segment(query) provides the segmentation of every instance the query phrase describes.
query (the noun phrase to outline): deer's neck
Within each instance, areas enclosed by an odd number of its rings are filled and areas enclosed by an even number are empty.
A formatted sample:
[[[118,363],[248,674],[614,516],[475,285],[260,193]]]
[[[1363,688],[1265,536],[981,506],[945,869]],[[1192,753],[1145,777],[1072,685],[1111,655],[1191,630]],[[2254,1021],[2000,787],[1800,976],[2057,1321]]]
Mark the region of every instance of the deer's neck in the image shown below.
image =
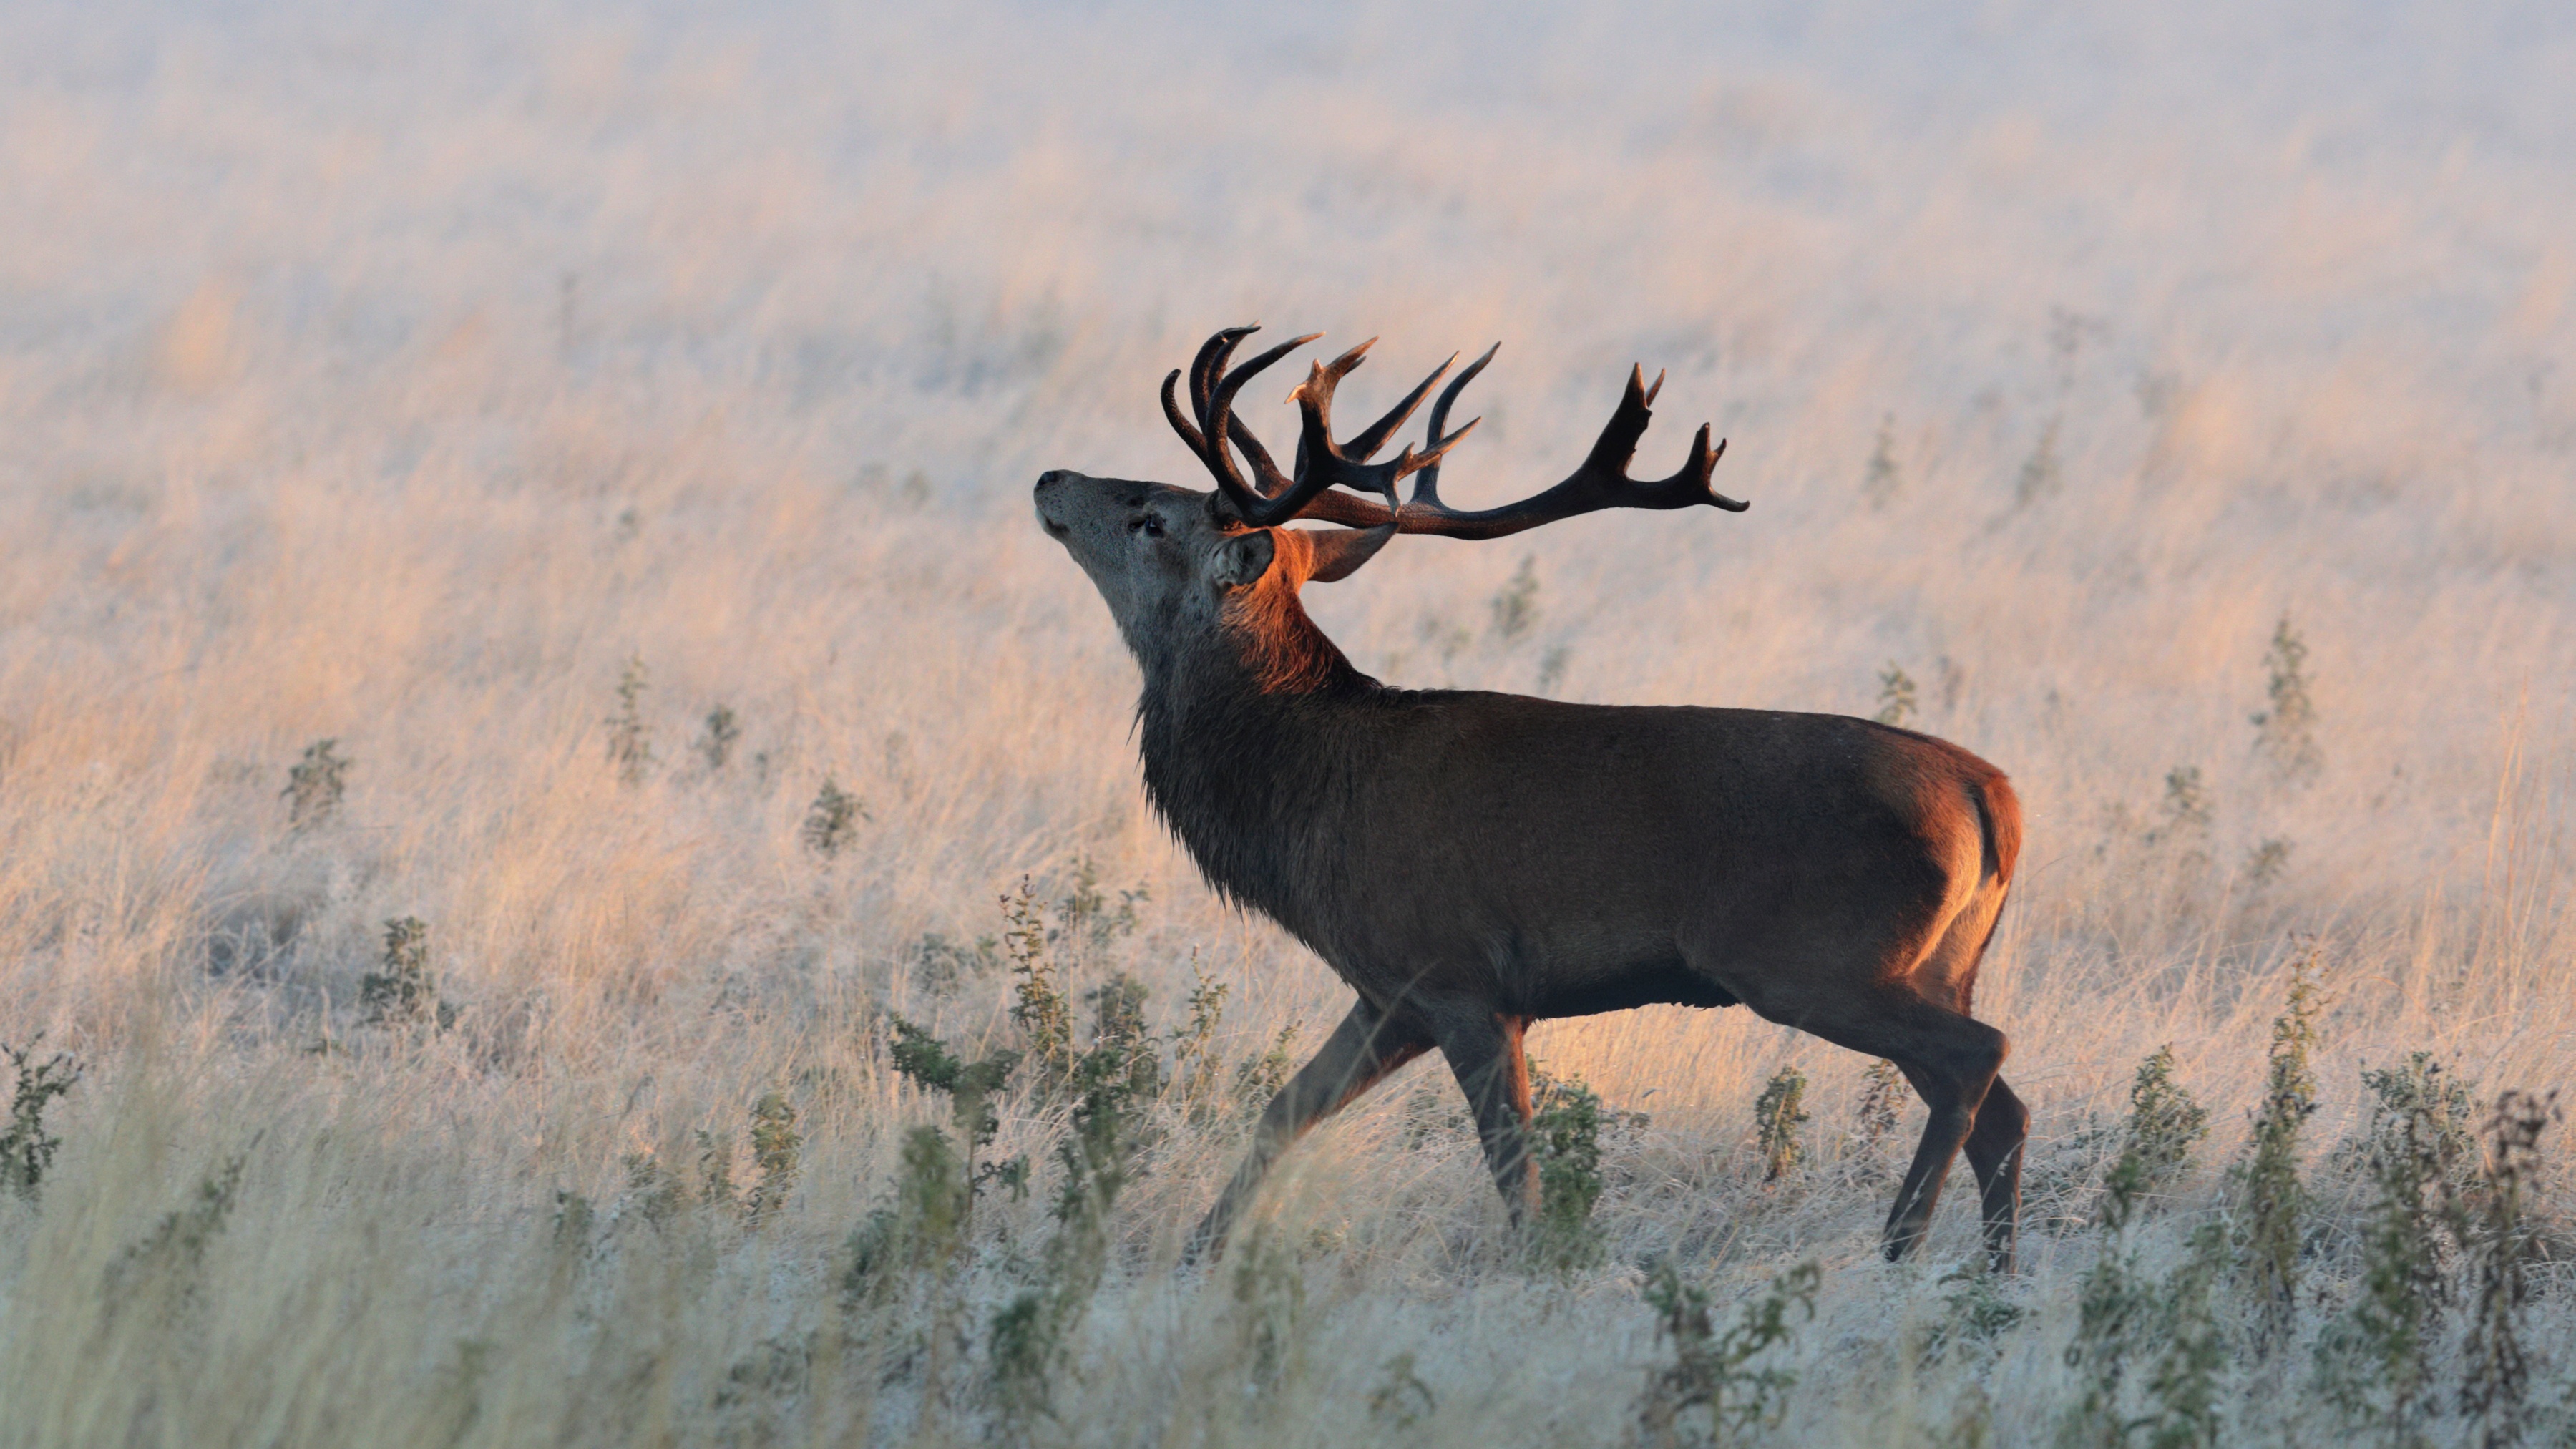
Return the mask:
[[[1378,685],[1358,671],[1304,614],[1292,592],[1281,590],[1279,599],[1249,599],[1210,640],[1145,663],[1145,688],[1139,708],[1140,746],[1149,797],[1215,887],[1228,897],[1267,913],[1301,936],[1307,932],[1310,904],[1329,895],[1341,820],[1367,762],[1363,723]]]

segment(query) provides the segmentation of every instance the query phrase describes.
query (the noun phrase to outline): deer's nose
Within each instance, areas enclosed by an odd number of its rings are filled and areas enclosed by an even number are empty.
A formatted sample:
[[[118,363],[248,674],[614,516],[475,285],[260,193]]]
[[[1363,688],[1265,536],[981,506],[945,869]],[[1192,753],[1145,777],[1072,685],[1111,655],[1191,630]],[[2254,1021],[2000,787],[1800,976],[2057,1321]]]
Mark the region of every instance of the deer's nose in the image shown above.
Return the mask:
[[[1040,476],[1033,491],[1038,519],[1043,529],[1051,535],[1060,538],[1065,537],[1068,530],[1048,513],[1047,505],[1057,486],[1074,475],[1065,470],[1050,470]]]

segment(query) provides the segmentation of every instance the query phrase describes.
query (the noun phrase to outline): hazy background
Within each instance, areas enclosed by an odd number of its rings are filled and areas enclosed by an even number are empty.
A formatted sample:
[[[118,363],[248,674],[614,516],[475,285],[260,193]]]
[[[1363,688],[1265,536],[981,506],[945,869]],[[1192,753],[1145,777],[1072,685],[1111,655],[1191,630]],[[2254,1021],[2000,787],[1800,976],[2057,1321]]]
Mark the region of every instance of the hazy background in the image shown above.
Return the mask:
[[[2170,1038],[2233,1151],[2293,936],[2323,931],[2336,959],[2328,1122],[2350,1121],[2356,1063],[2428,1046],[2491,1086],[2565,1078],[2576,686],[2576,24],[2562,7],[1750,7],[1259,7],[455,7],[14,5],[0,12],[0,1040],[77,1049],[94,1071],[63,1105],[62,1211],[6,1219],[5,1293],[90,1324],[99,1269],[228,1153],[249,1153],[235,1295],[397,1282],[368,1335],[293,1336],[313,1315],[281,1306],[239,1361],[311,1374],[247,1409],[223,1355],[114,1339],[167,1381],[39,1372],[83,1332],[1,1334],[0,1384],[56,1394],[30,1426],[155,1424],[201,1443],[323,1403],[371,1352],[397,1419],[455,1343],[524,1320],[525,1403],[608,1360],[564,1319],[494,1307],[496,1245],[541,1239],[555,1189],[614,1195],[620,1163],[828,1069],[857,1087],[805,1101],[814,1154],[783,1247],[723,1251],[655,1333],[672,1383],[825,1311],[839,1238],[885,1187],[897,1127],[937,1115],[884,1075],[875,1013],[891,1005],[965,1037],[1004,1031],[1005,977],[930,989],[919,942],[994,933],[994,898],[1026,874],[1057,895],[1086,855],[1107,887],[1149,891],[1143,927],[1081,968],[1139,975],[1165,1023],[1200,968],[1233,987],[1232,1051],[1339,1013],[1340,987],[1266,926],[1223,914],[1143,807],[1127,728],[1136,675],[1081,573],[1031,525],[1026,489],[1049,466],[1201,484],[1152,393],[1221,324],[1385,338],[1348,391],[1358,416],[1455,350],[1504,345],[1469,400],[1487,419],[1443,482],[1467,506],[1535,491],[1581,458],[1632,361],[1671,371],[1637,469],[1668,472],[1703,417],[1731,439],[1717,484],[1752,512],[1596,516],[1487,546],[1410,539],[1309,603],[1361,666],[1397,682],[1872,713],[1890,668],[1916,683],[1916,720],[2011,772],[2030,812],[2022,879],[1981,995],[2049,1138],[2116,1110],[2136,1059]],[[1815,1075],[1819,1118],[1846,1110],[1861,1062],[1733,1013],[1647,1012],[1543,1029],[1535,1050],[1655,1118],[1603,1208],[1620,1248],[1574,1310],[1538,1304],[1473,1246],[1500,1221],[1463,1137],[1403,1155],[1405,1094],[1449,1089],[1420,1067],[1306,1156],[1354,1254],[1314,1267],[1319,1384],[1369,1376],[1464,1284],[1495,1294],[1438,1349],[1448,1433],[1621,1413],[1649,1344],[1629,1262],[1679,1245],[1721,1277],[1816,1253],[1848,1268],[1851,1333],[1871,1323],[1878,1184],[1785,1207],[1740,1179],[1751,1095],[1785,1061]],[[388,917],[427,920],[457,1033],[386,1043],[352,1008]],[[2305,645],[2321,770],[2289,779],[2254,749],[2270,640],[2284,617]],[[1235,1142],[1184,1137],[1130,1205],[1138,1254],[1201,1209]],[[355,763],[334,824],[290,835],[279,793],[300,750],[327,736]],[[798,835],[824,777],[867,802],[856,844],[824,861]],[[656,765],[625,786],[604,751],[630,658]],[[1187,1341],[1186,1291],[1144,1288],[1119,1332]],[[1525,1314],[1603,1323],[1544,1368],[1521,1363]],[[2040,1246],[2028,1301],[2057,1313],[2081,1264]],[[1405,1209],[1331,1207],[1400,1156]],[[721,771],[689,747],[719,703],[744,732]],[[1527,559],[1535,611],[1516,633],[1493,607]],[[1286,368],[1243,412],[1284,440]],[[422,1224],[401,1254],[360,1232],[360,1218]],[[1052,1124],[1026,1118],[1003,1146],[1045,1156]],[[1966,1209],[1949,1206],[1940,1251],[1967,1252]],[[556,1436],[492,1410],[481,1434]]]

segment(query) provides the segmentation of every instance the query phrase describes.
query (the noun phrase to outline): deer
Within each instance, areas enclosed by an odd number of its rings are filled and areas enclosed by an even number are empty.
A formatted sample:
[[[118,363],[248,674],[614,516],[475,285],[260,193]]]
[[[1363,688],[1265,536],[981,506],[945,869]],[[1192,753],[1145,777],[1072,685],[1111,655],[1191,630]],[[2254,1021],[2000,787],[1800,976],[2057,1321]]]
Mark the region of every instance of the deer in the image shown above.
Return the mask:
[[[1437,1050],[1466,1096],[1486,1164],[1515,1228],[1529,1224],[1540,1205],[1524,1034],[1534,1022],[1661,1004],[1750,1011],[1898,1067],[1929,1113],[1881,1236],[1891,1262],[1919,1247],[1953,1162],[1964,1151],[1979,1185],[1988,1264],[2012,1271],[2027,1108],[2000,1076],[2009,1038],[1970,1014],[1978,968],[2003,910],[2020,844],[2020,805],[2004,773],[1956,744],[1868,719],[1740,708],[1607,706],[1471,690],[1396,688],[1361,673],[1303,610],[1301,588],[1346,579],[1400,534],[1490,540],[1609,508],[1747,510],[1710,486],[1725,445],[1703,424],[1680,470],[1660,480],[1627,476],[1663,382],[1633,366],[1622,397],[1581,465],[1555,486],[1493,509],[1457,510],[1438,495],[1440,466],[1476,422],[1446,431],[1452,405],[1501,345],[1463,369],[1432,404],[1423,445],[1372,462],[1454,363],[1455,355],[1356,436],[1332,436],[1334,392],[1377,339],[1320,363],[1288,395],[1300,410],[1296,455],[1286,472],[1232,408],[1246,383],[1319,333],[1295,338],[1233,365],[1248,325],[1214,333],[1190,363],[1186,414],[1171,371],[1160,391],[1166,420],[1214,480],[1214,491],[1051,469],[1035,482],[1036,518],[1095,585],[1143,676],[1135,730],[1149,802],[1222,900],[1274,920],[1355,993],[1348,1013],[1260,1114],[1248,1154],[1187,1242],[1187,1261],[1216,1254],[1276,1160],[1305,1133],[1416,1058]]]

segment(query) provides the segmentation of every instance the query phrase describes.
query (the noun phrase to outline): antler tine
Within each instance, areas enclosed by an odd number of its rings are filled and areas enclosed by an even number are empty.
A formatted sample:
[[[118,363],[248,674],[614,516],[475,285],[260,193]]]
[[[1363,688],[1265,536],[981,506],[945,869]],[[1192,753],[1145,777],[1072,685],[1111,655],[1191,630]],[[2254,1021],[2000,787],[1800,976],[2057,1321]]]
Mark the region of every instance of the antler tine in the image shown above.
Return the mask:
[[[1438,468],[1446,454],[1475,427],[1482,417],[1472,419],[1453,433],[1444,433],[1449,412],[1462,391],[1491,362],[1501,346],[1498,340],[1443,390],[1434,405],[1427,424],[1427,446],[1423,465],[1416,474],[1410,503],[1434,509],[1441,508],[1437,495]]]
[[[1294,490],[1292,480],[1280,474],[1266,449],[1232,418],[1231,402],[1246,383],[1293,350],[1314,340],[1322,334],[1306,334],[1276,345],[1229,372],[1216,384],[1206,407],[1202,409],[1202,427],[1207,437],[1216,441],[1221,454],[1226,441],[1250,444],[1245,450],[1254,465],[1259,485],[1254,491],[1267,502]],[[1226,459],[1226,472],[1234,473],[1230,457]]]
[[[1750,505],[1715,493],[1708,485],[1716,462],[1724,450],[1722,440],[1713,450],[1710,445],[1711,426],[1703,423],[1682,468],[1662,479],[1640,480],[1627,477],[1626,470],[1651,419],[1650,405],[1666,379],[1661,371],[1651,386],[1644,383],[1641,367],[1633,367],[1624,396],[1584,462],[1561,488],[1580,482],[1610,500],[1593,506],[1667,509],[1706,503],[1731,512],[1745,511]]]
[[[1450,353],[1447,361],[1434,369],[1380,418],[1342,445],[1342,455],[1355,462],[1369,462],[1387,442],[1430,394],[1433,384],[1448,375],[1448,369],[1458,363],[1458,353]],[[1369,338],[1336,361],[1332,370],[1332,384],[1340,384],[1344,376],[1368,359],[1362,354],[1379,341]]]
[[[1365,462],[1376,454],[1419,406],[1423,398],[1457,360],[1454,353],[1372,425],[1348,441],[1337,445],[1340,458],[1352,462]],[[1346,352],[1329,365],[1312,370],[1307,381],[1291,394],[1293,400],[1310,387],[1318,389],[1318,405],[1326,425],[1324,432],[1328,436],[1331,399],[1340,380],[1365,360],[1365,355],[1378,339],[1371,338]],[[1297,477],[1306,475],[1310,445],[1306,430],[1301,426],[1295,469]],[[1417,458],[1414,467],[1422,467],[1426,458]]]
[[[1207,458],[1205,440],[1199,429],[1184,415],[1178,405],[1175,394],[1176,385],[1182,376],[1182,369],[1174,369],[1165,377],[1160,394],[1162,405],[1167,421],[1190,449],[1205,465]]]
[[[1397,507],[1396,483],[1426,464],[1426,460],[1409,446],[1396,458],[1376,465],[1364,462],[1419,404],[1420,398],[1449,369],[1447,361],[1382,419],[1349,445],[1335,443],[1330,434],[1330,408],[1338,381],[1359,364],[1374,338],[1339,357],[1329,366],[1313,365],[1307,379],[1289,395],[1300,405],[1301,427],[1296,488],[1291,493],[1301,508],[1334,486],[1384,496],[1389,513]]]
[[[1326,364],[1310,363],[1310,372],[1306,381],[1291,390],[1287,401],[1299,401],[1305,397],[1309,388],[1316,388],[1328,436],[1331,399],[1340,379],[1364,362],[1365,355],[1378,339],[1371,336]],[[1305,477],[1309,467],[1310,437],[1302,422],[1294,460],[1294,475]]]
[[[1174,394],[1179,372],[1166,376],[1161,396],[1167,419],[1215,479],[1224,508],[1245,518],[1262,510],[1263,494],[1243,479],[1227,443],[1234,427],[1228,409],[1233,395],[1249,378],[1313,337],[1301,337],[1275,347],[1219,379],[1239,340],[1260,329],[1255,325],[1221,330],[1202,345],[1190,369],[1194,408],[1197,416],[1195,425],[1182,415]],[[1277,484],[1277,470],[1256,444],[1252,452],[1265,483]]]
[[[1242,450],[1252,465],[1259,484],[1258,491],[1266,498],[1279,496],[1294,484],[1292,476],[1281,472],[1266,447],[1244,422],[1228,413],[1228,440]]]
[[[1258,323],[1219,330],[1203,343],[1188,368],[1192,409],[1201,425],[1207,419],[1214,380],[1242,338],[1260,329]],[[1181,415],[1173,392],[1182,372],[1176,368],[1164,381],[1161,397],[1168,422],[1206,466],[1215,469],[1218,465],[1210,456],[1202,428]]]
[[[1365,462],[1384,446],[1389,437],[1413,414],[1423,399],[1456,362],[1458,355],[1454,353],[1374,423],[1340,447],[1344,455],[1355,461]],[[1438,431],[1436,424],[1431,433],[1436,438]]]
[[[1204,422],[1213,389],[1234,349],[1243,337],[1259,330],[1259,323],[1220,330],[1207,339],[1193,360],[1190,372],[1191,396],[1194,409]]]

